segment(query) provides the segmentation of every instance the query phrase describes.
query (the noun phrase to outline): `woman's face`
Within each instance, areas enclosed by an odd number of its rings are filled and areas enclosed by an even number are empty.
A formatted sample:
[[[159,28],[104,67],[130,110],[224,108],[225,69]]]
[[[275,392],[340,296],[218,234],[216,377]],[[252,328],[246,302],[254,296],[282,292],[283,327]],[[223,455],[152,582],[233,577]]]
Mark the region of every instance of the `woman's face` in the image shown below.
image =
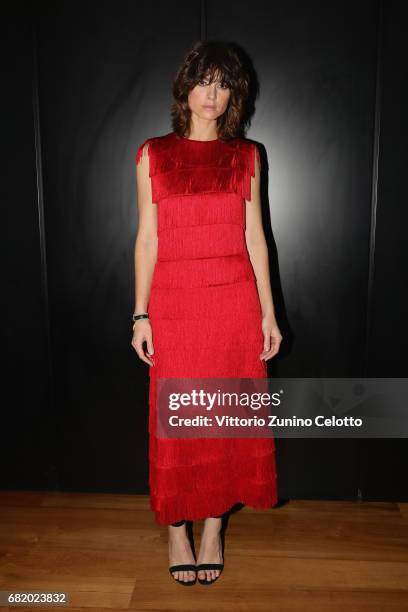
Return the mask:
[[[232,91],[221,83],[219,76],[210,84],[209,79],[205,78],[197,83],[197,84],[190,92],[188,98],[189,107],[193,113],[197,114],[200,118],[209,120],[211,119],[215,120],[225,112]]]

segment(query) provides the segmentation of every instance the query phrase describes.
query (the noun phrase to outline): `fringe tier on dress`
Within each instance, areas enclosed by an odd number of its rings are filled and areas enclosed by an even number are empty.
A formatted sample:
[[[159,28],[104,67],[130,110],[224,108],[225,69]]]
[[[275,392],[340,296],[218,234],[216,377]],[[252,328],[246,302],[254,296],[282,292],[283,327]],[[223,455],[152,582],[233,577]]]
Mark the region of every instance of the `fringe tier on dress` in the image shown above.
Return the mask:
[[[245,242],[245,200],[251,201],[251,178],[255,173],[255,160],[260,158],[256,144],[243,139],[200,141],[179,137],[174,131],[165,135],[147,139],[136,151],[136,164],[148,154],[153,204],[157,206],[158,255],[153,275],[148,310],[152,327],[155,365],[149,367],[149,474],[150,504],[158,524],[166,525],[182,520],[196,520],[221,514],[239,502],[254,508],[268,508],[277,503],[277,481],[274,438],[226,438],[162,439],[156,437],[157,397],[157,378],[267,378],[266,363],[258,358],[263,349],[262,317],[255,277]]]

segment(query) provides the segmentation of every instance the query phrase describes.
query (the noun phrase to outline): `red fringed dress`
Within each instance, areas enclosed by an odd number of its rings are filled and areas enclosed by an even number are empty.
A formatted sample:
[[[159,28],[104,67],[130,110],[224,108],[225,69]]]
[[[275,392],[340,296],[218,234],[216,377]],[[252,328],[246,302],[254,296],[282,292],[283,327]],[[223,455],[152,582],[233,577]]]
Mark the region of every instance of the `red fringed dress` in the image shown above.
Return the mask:
[[[155,366],[149,366],[149,472],[150,506],[155,513],[156,522],[163,525],[182,520],[196,520],[221,514],[239,502],[254,508],[267,508],[277,503],[277,483],[274,438],[222,438],[165,439],[156,437],[156,378],[267,378],[266,363],[258,358],[263,349],[263,335],[261,325],[261,309],[254,273],[245,243],[245,200],[251,201],[251,178],[255,172],[255,159],[260,159],[256,144],[243,139],[200,141],[180,137],[174,132],[148,139],[136,151],[136,164],[143,153],[148,154],[153,204],[157,205],[158,233],[158,253],[153,275],[148,310],[152,328]]]

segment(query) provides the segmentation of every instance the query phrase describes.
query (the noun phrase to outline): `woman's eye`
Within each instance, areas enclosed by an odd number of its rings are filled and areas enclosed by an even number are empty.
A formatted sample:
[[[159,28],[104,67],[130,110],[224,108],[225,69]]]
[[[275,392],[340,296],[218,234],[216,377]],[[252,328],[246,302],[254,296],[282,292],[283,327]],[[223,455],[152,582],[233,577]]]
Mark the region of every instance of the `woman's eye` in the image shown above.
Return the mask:
[[[198,85],[202,86],[206,86],[209,85],[209,82],[210,81],[201,79],[201,80],[198,81]],[[222,89],[228,89],[229,87],[227,83],[223,82],[224,83],[218,83],[217,85]]]

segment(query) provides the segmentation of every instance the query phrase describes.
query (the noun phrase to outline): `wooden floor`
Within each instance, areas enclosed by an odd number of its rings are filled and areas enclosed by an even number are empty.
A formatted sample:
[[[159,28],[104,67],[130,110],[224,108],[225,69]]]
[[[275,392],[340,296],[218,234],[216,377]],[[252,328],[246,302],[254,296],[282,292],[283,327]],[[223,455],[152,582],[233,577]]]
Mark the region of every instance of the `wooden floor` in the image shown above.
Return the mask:
[[[165,610],[169,611],[222,610],[321,612],[373,612],[408,611],[408,504],[299,501],[291,501],[264,512],[244,507],[230,516],[225,535],[225,569],[220,579],[211,586],[184,587],[174,582],[168,571],[167,528],[156,525],[146,496],[25,492],[0,492],[0,549],[1,553],[0,590],[67,591],[70,596],[70,605],[50,608],[80,611],[127,610]],[[0,608],[1,612],[8,610],[50,610],[49,606]],[[195,544],[197,554],[202,521],[194,523]]]

